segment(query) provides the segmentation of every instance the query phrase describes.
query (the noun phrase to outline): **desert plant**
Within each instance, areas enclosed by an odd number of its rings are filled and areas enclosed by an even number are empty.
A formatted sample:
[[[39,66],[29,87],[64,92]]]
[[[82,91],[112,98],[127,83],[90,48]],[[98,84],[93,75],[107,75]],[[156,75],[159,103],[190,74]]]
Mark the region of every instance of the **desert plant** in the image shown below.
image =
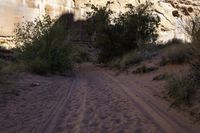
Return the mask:
[[[169,88],[168,95],[169,93],[169,96],[174,98],[174,103],[173,101],[172,105],[178,105],[183,103],[188,104],[190,104],[190,101],[193,95],[195,94],[196,90],[198,87],[195,81],[193,76],[192,75],[187,73],[188,74],[185,74],[173,76],[166,81],[168,81],[168,85],[167,88]]]
[[[136,70],[132,71],[132,73],[137,74],[141,74],[151,72],[159,69],[156,67],[147,67],[147,66],[143,64],[143,65],[137,68]]]
[[[144,60],[143,56],[142,55],[139,51],[135,51],[131,52],[127,54],[124,55],[120,63],[121,65],[121,67],[127,67],[131,65],[137,64]]]
[[[200,16],[198,15],[197,15],[194,20],[191,21],[192,25],[192,28],[189,29],[192,29],[190,35],[192,39],[192,51],[193,61],[192,59],[191,64],[192,72],[198,82],[200,79]]]
[[[191,51],[190,46],[185,44],[173,44],[175,45],[171,45],[166,47],[162,50],[162,59],[160,64],[162,65],[171,64],[180,64],[185,63],[190,61],[191,57],[190,58]]]
[[[15,43],[17,44],[20,57],[25,63],[29,67],[28,70],[31,70],[40,74],[57,72],[62,73],[66,71],[68,71],[72,69],[71,50],[71,46],[69,42],[64,41],[67,34],[67,30],[64,25],[63,21],[58,19],[57,21],[51,19],[49,15],[45,15],[42,19],[38,18],[37,18],[33,21],[27,21],[21,24],[18,24],[15,30]]]
[[[106,63],[129,52],[138,48],[142,48],[144,44],[155,41],[158,35],[157,34],[157,28],[159,25],[160,20],[158,16],[154,15],[152,10],[151,9],[151,4],[147,3],[143,5],[139,5],[138,7],[134,7],[130,4],[126,6],[129,8],[129,11],[125,13],[120,15],[119,17],[114,19],[114,23],[115,24],[111,23],[110,15],[111,16],[113,12],[109,9],[109,5],[113,3],[106,3],[108,4],[104,7],[99,7],[92,6],[93,12],[90,13],[89,18],[89,22],[88,22],[90,34],[92,33],[96,33],[96,40],[94,41],[95,45],[100,51],[98,58],[99,62],[104,63]]]
[[[135,51],[132,51],[128,53],[123,55],[124,56],[118,57],[114,59],[109,62],[108,61],[108,66],[111,67],[112,67],[120,69],[125,69],[135,64],[137,64],[144,60],[145,59],[143,55],[137,50],[133,50]]]
[[[75,47],[74,45],[73,51],[74,50],[72,55],[73,57],[74,62],[81,63],[86,62],[90,60],[89,58],[89,54],[88,54],[87,50],[81,47],[77,47],[79,46]]]
[[[142,4],[136,7],[130,4],[127,4],[126,7],[127,8],[129,9],[126,13],[122,14],[115,20],[116,26],[119,30],[121,43],[125,49],[124,51],[128,51],[134,49],[138,47],[140,48],[144,48],[144,44],[151,43],[149,42],[154,42],[157,38],[158,36],[157,31],[158,25],[159,27],[160,18],[156,15],[153,14],[153,11],[151,7],[152,6],[151,3],[147,2],[146,4]]]
[[[180,47],[178,47],[173,50],[175,54],[170,54],[174,56],[169,56],[171,61],[169,62],[181,63],[189,60],[189,62],[191,66],[190,71],[189,71],[185,74],[180,75],[171,77],[168,81],[169,95],[175,99],[173,104],[171,105],[178,105],[182,103],[185,103],[190,104],[192,98],[195,94],[197,89],[199,89],[200,71],[200,45],[200,37],[199,39],[200,33],[200,18],[198,15],[194,17],[196,18],[191,19],[186,26],[187,27],[184,27],[187,34],[190,38],[191,40],[191,44],[186,47],[185,47],[178,45]],[[188,55],[188,51],[190,56],[185,56]]]

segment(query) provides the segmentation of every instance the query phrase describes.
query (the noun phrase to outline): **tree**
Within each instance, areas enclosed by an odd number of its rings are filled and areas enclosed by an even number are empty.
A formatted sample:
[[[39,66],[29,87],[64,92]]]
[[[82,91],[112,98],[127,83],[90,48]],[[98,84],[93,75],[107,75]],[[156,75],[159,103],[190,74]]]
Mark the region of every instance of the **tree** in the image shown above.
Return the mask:
[[[30,70],[39,74],[42,74],[58,72],[62,73],[63,72],[70,71],[72,68],[71,51],[71,46],[69,42],[65,42],[65,39],[67,35],[67,30],[64,25],[63,21],[59,20],[59,18],[56,22],[55,20],[51,19],[49,15],[46,15],[41,18],[37,18],[33,21],[27,21],[23,23],[19,24],[17,24],[17,26],[15,30],[15,42],[18,47],[19,54],[21,59],[24,61],[28,68]]]
[[[129,4],[125,7],[129,8],[129,10],[123,14],[119,15],[119,17],[114,19],[114,23],[115,24],[111,23],[111,17],[110,17],[113,13],[114,12],[110,10],[109,5],[113,3],[107,3],[105,7],[95,7],[93,4],[91,8],[94,11],[89,13],[88,22],[88,29],[90,35],[95,32],[96,34],[95,46],[100,50],[99,57],[98,55],[99,62],[105,63],[132,50],[138,48],[142,48],[144,43],[148,43],[153,42],[157,39],[158,35],[157,33],[157,29],[159,25],[160,19],[157,15],[153,14],[153,10],[151,8],[151,4],[147,3],[143,5],[139,5],[137,8],[130,4]]]

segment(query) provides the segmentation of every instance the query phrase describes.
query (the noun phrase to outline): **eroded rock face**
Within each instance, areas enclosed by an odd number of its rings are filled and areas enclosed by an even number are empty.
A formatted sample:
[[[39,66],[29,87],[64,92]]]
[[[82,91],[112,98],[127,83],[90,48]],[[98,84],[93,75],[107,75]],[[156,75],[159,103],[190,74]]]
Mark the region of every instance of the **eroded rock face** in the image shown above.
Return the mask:
[[[23,21],[24,20],[30,20],[36,17],[46,13],[50,14],[53,16],[57,16],[65,12],[70,12],[75,14],[75,19],[86,19],[86,12],[89,11],[89,7],[86,6],[86,4],[92,4],[102,6],[106,4],[108,0],[0,0],[0,14],[2,17],[0,23],[0,35],[12,35],[13,33],[14,23]],[[200,6],[200,0],[148,0],[153,3],[154,12],[159,15],[161,19],[161,25],[159,31],[160,36],[159,39],[161,41],[165,41],[175,37],[179,38],[186,39],[181,26],[185,19],[189,18],[189,16],[193,14]],[[137,5],[145,2],[145,0],[113,0],[114,4],[111,5],[110,8],[115,11],[116,15],[121,12],[126,12],[125,5],[130,3],[136,6]]]

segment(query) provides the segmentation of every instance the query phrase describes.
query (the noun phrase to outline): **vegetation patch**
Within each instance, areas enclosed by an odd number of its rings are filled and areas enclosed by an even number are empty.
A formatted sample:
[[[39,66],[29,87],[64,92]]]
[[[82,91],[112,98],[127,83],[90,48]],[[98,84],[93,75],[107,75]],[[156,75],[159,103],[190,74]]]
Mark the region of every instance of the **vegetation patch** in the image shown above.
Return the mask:
[[[157,70],[159,69],[156,67],[147,67],[146,65],[142,65],[142,66],[137,68],[137,69],[131,72],[134,74],[139,74],[142,73],[140,74],[145,73],[151,72]]]
[[[188,35],[191,39],[192,40],[191,44],[187,45],[183,45],[183,43],[182,43],[178,45],[171,45],[167,48],[169,49],[164,59],[165,64],[170,63],[180,64],[186,62],[190,64],[190,69],[184,74],[175,75],[171,77],[167,80],[168,85],[167,83],[168,92],[169,96],[173,98],[175,100],[174,101],[171,106],[175,106],[183,104],[190,105],[194,102],[195,99],[193,99],[197,94],[198,91],[199,93],[200,86],[199,88],[200,82],[199,84],[200,78],[200,37],[199,39],[200,33],[200,17],[197,15],[193,20],[189,22],[185,28],[186,33],[188,33]],[[199,119],[199,117],[198,113],[192,113],[193,116]]]
[[[18,96],[19,94],[19,93],[15,87],[14,82],[14,80],[10,77],[12,77],[14,72],[16,72],[16,70],[18,66],[17,64],[10,62],[0,59],[0,104],[4,104],[7,100],[6,99],[7,97],[12,95],[13,96]]]
[[[171,77],[167,74],[160,74],[156,76],[152,79],[155,81],[166,80],[170,78]]]
[[[176,64],[189,63],[190,60],[191,62],[191,49],[189,45],[183,44],[172,44],[174,45],[167,46],[163,49],[161,50],[162,52],[162,58],[160,64],[162,66],[163,66],[167,64]]]
[[[198,89],[197,82],[195,82],[195,80],[193,76],[189,74],[184,74],[186,75],[179,75],[173,76],[169,79],[168,80],[168,84],[167,88],[169,88],[168,95],[169,93],[169,96],[174,98],[174,103],[173,101],[172,105],[175,106],[179,105],[183,103],[189,105],[191,103],[191,99],[194,95],[197,89]]]
[[[126,69],[136,64],[140,64],[141,62],[146,60],[149,59],[150,59],[156,55],[155,51],[152,51],[144,49],[145,50],[134,50],[125,54],[121,57],[116,58],[107,63],[107,66],[113,68],[122,69]]]
[[[98,60],[100,63],[104,63],[113,62],[110,64],[116,64],[111,60],[121,57],[134,50],[143,48],[145,44],[146,44],[154,42],[158,38],[157,29],[159,25],[160,20],[158,16],[154,14],[152,10],[151,9],[151,5],[150,3],[142,4],[137,7],[135,7],[131,4],[127,4],[126,7],[128,10],[126,13],[122,14],[117,18],[114,19],[114,25],[111,21],[111,15],[114,13],[110,10],[109,5],[113,3],[109,1],[105,7],[95,7],[93,4],[91,7],[93,11],[89,13],[88,14],[88,34],[91,35],[95,34],[96,35],[96,39],[94,40],[94,44],[99,50]],[[125,59],[123,60],[130,60],[128,56],[123,58]]]
[[[72,46],[69,41],[66,40],[66,38],[68,31],[64,22],[64,21],[59,19],[55,21],[55,20],[51,19],[49,15],[45,15],[42,19],[38,18],[37,18],[33,21],[27,21],[21,24],[18,24],[15,31],[15,43],[16,43],[18,47],[19,59],[24,61],[25,64],[28,70],[35,73],[39,74],[58,73],[64,73],[68,71],[71,71],[73,67],[73,59],[72,54],[73,50]]]
[[[75,46],[73,46],[73,53],[72,51],[73,54],[72,55],[74,62],[81,63],[85,62],[90,61],[90,58],[87,50],[81,47]]]

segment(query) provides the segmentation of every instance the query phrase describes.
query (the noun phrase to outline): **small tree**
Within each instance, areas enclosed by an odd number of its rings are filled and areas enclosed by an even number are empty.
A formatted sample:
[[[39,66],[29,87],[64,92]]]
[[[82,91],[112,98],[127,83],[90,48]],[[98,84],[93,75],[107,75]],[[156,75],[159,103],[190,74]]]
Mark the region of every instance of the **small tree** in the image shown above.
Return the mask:
[[[109,17],[113,14],[113,10],[112,12],[109,7],[114,2],[107,2],[106,6],[102,7],[97,7],[93,5],[91,5],[92,12],[88,12],[87,31],[90,36],[95,35],[94,44],[100,51],[98,58],[98,61],[101,62],[107,62],[113,56],[111,55],[115,52],[109,52],[114,49],[113,45],[111,27],[112,27],[111,22],[111,18]]]
[[[140,5],[137,7],[132,6],[134,5],[128,4],[127,7],[130,10],[123,14],[122,14],[117,18],[114,19],[114,24],[111,24],[111,18],[110,16],[114,13],[110,10],[109,5],[113,3],[107,3],[105,7],[100,7],[100,8],[93,6],[92,7],[93,12],[89,13],[88,29],[90,29],[88,31],[91,36],[95,31],[96,35],[96,38],[95,43],[97,47],[100,51],[99,56],[98,55],[99,62],[105,63],[118,56],[121,56],[126,53],[134,49],[143,47],[143,44],[148,42],[152,42],[156,40],[158,36],[157,31],[157,29],[159,25],[160,20],[158,16],[153,14],[153,10],[151,10],[151,4],[147,3],[143,5]]]
[[[134,5],[128,4],[126,5],[126,9],[127,8],[130,10],[125,13],[121,15],[120,16],[117,20],[116,18],[116,26],[117,24],[119,28],[120,26],[123,31],[124,32],[119,31],[122,33],[120,38],[122,42],[126,47],[125,51],[132,49],[138,48],[143,48],[143,45],[148,42],[152,42],[156,41],[157,37],[158,37],[157,30],[158,27],[160,22],[160,18],[156,15],[153,14],[153,10],[151,8],[152,4],[150,3],[145,3],[147,4],[142,4],[137,7],[132,6]]]
[[[14,39],[19,51],[21,59],[24,60],[30,70],[37,73],[42,74],[56,72],[64,72],[69,70],[72,68],[71,53],[71,47],[69,43],[64,41],[67,34],[67,31],[62,21],[56,20],[58,21],[51,19],[49,15],[46,15],[41,18],[43,19],[37,18],[33,21],[27,21],[21,24],[17,24],[15,31],[15,39]]]
[[[109,6],[114,3],[112,2],[107,2],[106,6],[100,7],[96,7],[95,5],[91,5],[92,12],[87,12],[87,31],[89,35],[91,35],[95,32],[100,33],[105,32],[109,29],[110,23],[111,22],[110,15],[114,14],[113,13],[113,11],[111,11],[109,7]]]

